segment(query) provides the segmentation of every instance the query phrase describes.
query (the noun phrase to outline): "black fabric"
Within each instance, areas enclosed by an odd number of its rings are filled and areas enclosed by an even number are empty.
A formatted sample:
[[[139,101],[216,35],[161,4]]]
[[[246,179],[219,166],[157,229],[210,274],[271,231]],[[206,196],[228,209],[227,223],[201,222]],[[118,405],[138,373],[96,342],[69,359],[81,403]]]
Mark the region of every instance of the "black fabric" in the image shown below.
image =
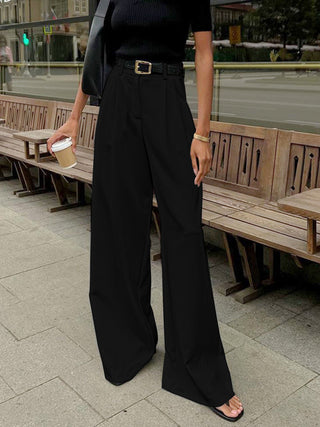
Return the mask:
[[[118,63],[113,67],[104,90],[95,133],[91,215],[90,279],[90,300],[97,340],[106,379],[112,382],[126,382],[133,378],[153,356],[158,342],[157,328],[150,300],[151,286],[150,253],[150,223],[152,216],[152,202],[154,189],[158,203],[161,227],[161,251],[165,345],[162,386],[166,390],[205,405],[220,406],[229,400],[234,394],[218,326],[202,226],[202,185],[196,187],[190,156],[190,146],[195,127],[191,111],[187,102],[183,76],[156,74],[140,75]]]
[[[110,13],[106,22],[111,27],[111,38],[108,42],[113,44],[115,56],[164,61],[183,61],[185,56],[185,45],[189,30],[195,31],[212,31],[212,22],[210,8],[210,0],[110,0]]]
[[[107,54],[108,50],[105,46],[106,34],[107,27],[105,25],[105,19],[110,4],[110,0],[100,0],[92,22],[85,56],[82,77],[82,91],[87,94],[94,96],[100,99],[102,95],[103,89],[111,70],[111,66],[108,60]]]

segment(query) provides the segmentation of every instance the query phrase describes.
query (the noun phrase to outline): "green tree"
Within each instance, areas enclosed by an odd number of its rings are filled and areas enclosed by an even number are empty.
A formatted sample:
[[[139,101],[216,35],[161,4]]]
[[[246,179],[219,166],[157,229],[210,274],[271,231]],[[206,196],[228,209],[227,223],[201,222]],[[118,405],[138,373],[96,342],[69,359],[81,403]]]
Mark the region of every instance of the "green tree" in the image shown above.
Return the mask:
[[[320,0],[314,0],[314,20],[315,36],[318,37],[320,36]]]
[[[289,43],[296,43],[300,48],[306,41],[314,38],[315,32],[314,24],[315,20],[315,1],[320,5],[320,0],[256,0],[258,8],[252,13],[259,18],[260,24],[260,30],[265,40],[280,38],[284,48]]]

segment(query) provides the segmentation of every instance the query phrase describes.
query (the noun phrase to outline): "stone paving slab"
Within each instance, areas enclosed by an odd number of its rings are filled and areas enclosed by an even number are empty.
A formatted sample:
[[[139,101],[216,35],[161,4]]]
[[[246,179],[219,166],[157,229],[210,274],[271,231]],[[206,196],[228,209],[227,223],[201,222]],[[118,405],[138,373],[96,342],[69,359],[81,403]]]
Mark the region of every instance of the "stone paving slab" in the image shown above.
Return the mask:
[[[300,316],[289,320],[270,331],[263,334],[257,338],[257,341],[292,360],[310,369],[319,374],[320,370],[320,324],[314,322],[304,317]]]
[[[31,249],[36,246],[44,244],[50,242],[52,243],[59,240],[59,236],[56,234],[49,231],[43,227],[39,227],[34,225],[34,226],[24,230],[19,229],[17,232],[13,232],[9,234],[3,235],[1,236],[0,257],[4,256],[10,252],[16,253],[14,252],[25,249]]]
[[[171,393],[162,389],[146,398],[146,400],[153,404],[156,407],[163,412],[179,426],[188,427],[193,427],[197,426],[206,427],[225,427],[227,422],[218,416],[206,406],[196,403],[192,401]],[[236,425],[241,425],[241,420],[239,420]]]
[[[318,409],[320,406],[320,394],[314,392],[306,387],[302,387],[263,415],[251,425],[255,427],[268,427],[272,426],[293,427],[315,427],[320,426],[319,413]]]
[[[293,312],[285,309],[275,304],[271,305],[272,304],[260,307],[228,323],[228,325],[237,330],[247,335],[252,338],[258,337],[260,335],[272,329],[281,324],[287,320],[295,316]]]
[[[170,418],[155,407],[150,403],[145,400],[142,400],[137,403],[131,406],[127,409],[122,411],[118,414],[110,418],[106,421],[99,425],[98,427],[142,427],[172,427],[178,425],[170,419]]]
[[[318,376],[315,378],[307,384],[306,385],[306,386],[319,393],[320,395],[320,376]]]
[[[319,287],[311,286],[305,286],[277,300],[276,303],[282,307],[291,311],[297,314],[301,313],[315,305],[320,303],[320,296]]]
[[[24,392],[58,375],[63,369],[67,368],[71,369],[88,361],[91,360],[91,356],[82,349],[70,339],[57,329],[53,328],[20,341],[12,342],[0,347],[0,375],[13,390],[19,394]]]
[[[87,251],[85,254],[75,256],[48,264],[42,265],[37,268],[32,269],[15,274],[11,276],[0,279],[0,283],[10,292],[21,300],[43,296],[63,290],[72,288],[77,291],[80,282],[87,290],[89,285],[89,259]]]
[[[301,317],[305,317],[305,318],[310,320],[313,322],[320,324],[320,304],[317,304],[311,308],[301,313]]]
[[[35,223],[32,221],[15,212],[10,209],[6,209],[4,212],[4,210],[0,211],[0,217],[17,226],[22,230],[26,230],[30,228],[35,228]],[[40,224],[36,224],[37,225],[36,226],[40,226]]]
[[[66,288],[60,292],[52,293],[48,293],[47,296],[42,295],[13,304],[0,312],[0,322],[18,339],[22,339],[34,334],[38,333],[57,325],[57,321],[74,317],[90,311],[88,292],[80,284],[77,291],[72,283],[65,279]],[[70,283],[69,288],[66,286]]]
[[[5,287],[0,284],[0,305],[1,309],[2,309],[13,304],[19,302],[19,299],[5,288]]]
[[[17,232],[21,230],[21,228],[15,225],[4,219],[2,219],[0,223],[0,235],[2,240],[3,236],[8,235],[6,234]]]
[[[134,404],[138,401],[161,389],[161,375],[163,360],[163,353],[158,351],[147,365],[141,369],[137,375],[130,381],[119,386],[115,386],[105,379],[102,367],[101,361],[96,359],[72,369],[66,369],[58,375],[68,384],[85,400],[94,408],[107,419],[112,416]]]
[[[56,324],[57,328],[81,347],[89,354],[93,357],[99,358],[99,353],[97,345],[93,321],[91,311],[72,318],[70,317],[66,317],[61,319],[57,319]]]
[[[227,353],[227,359],[232,376],[235,393],[242,398],[245,414],[236,424],[242,426],[249,424],[312,379],[316,374],[290,361],[286,358],[275,353],[256,342],[252,340],[247,340],[244,344]],[[198,425],[205,426],[225,426],[225,421],[220,419],[207,408],[175,395],[161,390],[146,398],[164,412],[178,424],[185,427]]]
[[[4,380],[0,377],[0,403],[1,403],[15,396],[15,394],[12,389],[8,386]],[[1,405],[0,407],[1,409]]]
[[[235,349],[227,354],[228,361],[233,380],[235,392],[242,398],[243,404],[246,409],[246,421],[250,421],[255,419],[284,399],[316,376],[315,373],[295,363],[253,340],[247,342],[242,346]]]
[[[16,342],[16,338],[5,328],[0,324],[0,349],[3,348],[7,347],[5,346],[9,346],[13,343]]]
[[[70,427],[94,427],[104,418],[93,409],[71,389],[57,377],[52,380],[30,390],[25,393],[7,401],[0,405],[0,425],[4,427]]]
[[[218,320],[227,323],[244,315],[252,311],[251,305],[246,304],[242,304],[235,300],[232,296],[228,298],[220,293],[213,287],[213,291],[214,299]],[[216,267],[212,270],[214,270],[218,267]]]
[[[240,347],[246,343],[249,343],[253,341],[246,335],[236,330],[220,321],[218,321],[220,333],[223,342],[226,343],[234,348]]]
[[[78,216],[69,220],[65,220],[62,222],[55,222],[51,224],[46,224],[47,229],[57,233],[59,235],[65,237],[71,237],[65,234],[71,229],[72,229],[77,226],[79,230],[83,228],[84,231],[86,227],[82,227],[80,226],[84,226],[88,227],[90,221],[87,216]]]
[[[39,267],[43,265],[61,261],[65,259],[74,257],[88,252],[78,246],[70,244],[66,242],[63,244],[54,242],[52,243],[43,244],[35,246],[31,249],[28,248],[16,251],[13,253],[7,253],[0,257],[0,278],[1,278]]]
[[[86,249],[88,252],[90,249],[90,238],[91,236],[89,231],[87,231],[87,226],[85,229],[79,230],[79,234],[67,238],[67,241],[71,244],[77,245],[82,248]],[[63,238],[62,236],[59,237]]]

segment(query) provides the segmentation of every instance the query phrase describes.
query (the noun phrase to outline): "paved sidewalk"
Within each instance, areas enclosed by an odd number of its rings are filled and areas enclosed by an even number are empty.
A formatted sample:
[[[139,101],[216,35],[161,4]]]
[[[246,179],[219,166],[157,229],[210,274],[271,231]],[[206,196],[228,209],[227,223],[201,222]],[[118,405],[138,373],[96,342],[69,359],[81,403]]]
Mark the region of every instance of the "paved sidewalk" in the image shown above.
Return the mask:
[[[95,427],[123,426],[134,427],[170,427],[225,426],[229,424],[218,417],[207,408],[161,389],[161,373],[164,353],[161,278],[161,260],[152,262],[152,301],[159,332],[159,344],[157,353],[147,366],[143,368],[133,380],[119,387],[111,385],[104,378],[96,344],[88,297],[89,269],[89,206],[53,213],[47,212],[47,207],[58,204],[52,193],[20,198],[12,194],[12,190],[20,188],[18,180],[0,182],[0,427],[46,426]],[[284,283],[280,289],[244,305],[218,293],[214,288],[218,283],[231,279],[224,251],[208,249],[208,253],[216,306],[224,345],[236,392],[243,401],[245,413],[238,426],[269,426],[311,427],[320,426],[318,411],[320,401],[320,288],[304,287],[296,283]],[[154,232],[152,239],[154,249],[160,244]]]

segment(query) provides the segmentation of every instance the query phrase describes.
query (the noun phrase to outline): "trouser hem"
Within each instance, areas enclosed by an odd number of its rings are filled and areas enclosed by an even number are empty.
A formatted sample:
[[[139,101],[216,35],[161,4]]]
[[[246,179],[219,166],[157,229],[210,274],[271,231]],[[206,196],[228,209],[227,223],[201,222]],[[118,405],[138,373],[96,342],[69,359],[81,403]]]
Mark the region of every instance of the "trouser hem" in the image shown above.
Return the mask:
[[[171,388],[168,387],[163,384],[162,385],[162,389],[163,389],[170,392],[171,393],[178,395],[187,399],[203,405],[206,406],[213,407],[217,407],[221,406],[226,403],[235,395],[234,391],[233,391],[229,393],[224,397],[222,397],[220,401],[215,402],[211,402],[204,400],[196,398],[193,396],[187,393],[182,390]]]
[[[134,369],[132,374],[125,379],[117,379],[113,378],[107,374],[106,373],[104,374],[106,379],[111,383],[120,383],[117,385],[123,384],[127,382],[132,380],[139,372],[140,370],[150,362],[156,352],[156,348],[150,357],[141,365],[141,363],[138,368]]]

